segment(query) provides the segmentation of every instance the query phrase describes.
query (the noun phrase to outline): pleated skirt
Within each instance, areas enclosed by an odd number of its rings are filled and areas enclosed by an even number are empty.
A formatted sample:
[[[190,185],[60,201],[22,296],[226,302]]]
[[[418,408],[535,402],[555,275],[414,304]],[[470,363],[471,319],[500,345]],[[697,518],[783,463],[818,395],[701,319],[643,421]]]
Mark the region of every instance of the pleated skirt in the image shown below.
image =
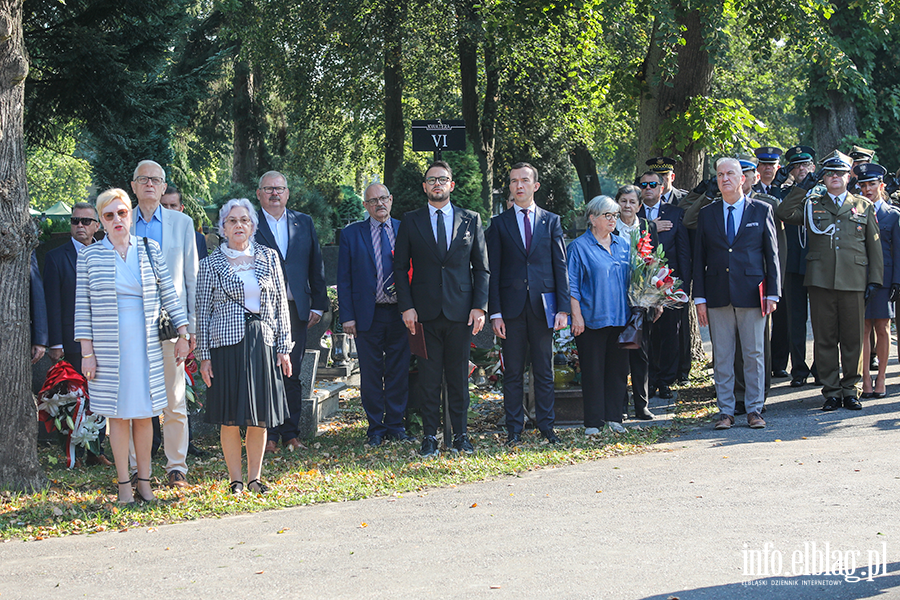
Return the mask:
[[[210,356],[213,373],[212,383],[207,392],[206,419],[207,423],[231,426],[275,427],[282,424],[289,415],[282,374],[277,364],[277,354],[274,348],[266,344],[264,340],[261,321],[257,318],[247,318],[244,340],[234,345],[211,349]]]

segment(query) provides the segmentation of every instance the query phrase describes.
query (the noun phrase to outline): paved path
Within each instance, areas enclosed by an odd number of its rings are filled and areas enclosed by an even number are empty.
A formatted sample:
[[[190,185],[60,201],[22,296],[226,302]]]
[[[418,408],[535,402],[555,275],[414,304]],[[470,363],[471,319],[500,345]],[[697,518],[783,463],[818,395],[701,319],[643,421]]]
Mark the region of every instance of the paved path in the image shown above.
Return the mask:
[[[647,599],[838,598],[900,597],[900,384],[888,386],[894,397],[866,402],[862,412],[821,413],[821,397],[810,386],[794,392],[783,379],[772,389],[765,431],[751,431],[741,419],[733,430],[718,433],[706,427],[682,435],[648,453],[541,471],[403,497],[324,505],[178,524],[152,529],[0,544],[0,598],[312,598],[568,598]],[[886,575],[853,583],[840,576],[813,576],[817,566],[807,563],[828,544],[832,569],[840,561],[858,577],[876,557]],[[890,360],[889,381],[897,381],[896,359]],[[780,556],[780,573],[799,575],[771,577]],[[763,556],[770,569],[768,578],[758,562]]]

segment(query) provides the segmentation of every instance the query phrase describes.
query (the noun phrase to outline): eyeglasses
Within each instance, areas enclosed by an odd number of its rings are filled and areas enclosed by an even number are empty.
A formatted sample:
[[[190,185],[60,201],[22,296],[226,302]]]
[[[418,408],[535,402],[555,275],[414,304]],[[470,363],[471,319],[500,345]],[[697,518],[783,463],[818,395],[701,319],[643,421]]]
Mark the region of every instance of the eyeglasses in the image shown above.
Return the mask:
[[[823,177],[841,177],[846,174],[848,173],[844,171],[837,171],[829,170],[823,172]]]
[[[105,212],[102,216],[104,221],[112,222],[116,216],[123,220],[128,216],[129,212],[127,209],[121,209],[115,212]]]
[[[140,185],[145,185],[149,182],[156,186],[158,186],[164,183],[165,179],[161,177],[138,176],[133,180]]]
[[[380,196],[374,198],[366,199],[365,202],[369,204],[386,204],[391,198],[391,196]]]
[[[431,185],[438,183],[441,185],[445,185],[452,179],[449,177],[444,176],[440,177],[429,177],[425,179],[426,184]]]
[[[268,186],[261,188],[264,193],[269,194],[280,195],[284,193],[288,189],[284,186]]]
[[[658,182],[640,182],[639,184],[640,188],[644,189],[648,188],[653,189],[660,185],[660,183]]]
[[[601,213],[599,216],[603,217],[609,221],[613,221],[617,219],[618,215],[618,213],[612,213],[609,212],[605,213]]]
[[[97,219],[92,218],[88,217],[70,217],[70,224],[75,225],[89,226],[93,222],[98,222]]]
[[[252,225],[252,220],[246,217],[238,219],[237,218],[229,217],[224,220],[225,224],[233,227],[239,224],[244,227],[248,227]]]

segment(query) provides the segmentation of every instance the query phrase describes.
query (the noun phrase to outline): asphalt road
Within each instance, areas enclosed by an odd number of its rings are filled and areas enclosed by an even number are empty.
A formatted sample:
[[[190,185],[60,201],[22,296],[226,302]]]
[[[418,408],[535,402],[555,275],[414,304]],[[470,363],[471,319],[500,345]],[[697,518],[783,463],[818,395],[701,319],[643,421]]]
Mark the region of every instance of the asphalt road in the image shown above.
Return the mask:
[[[718,433],[707,426],[681,435],[651,452],[552,469],[402,497],[313,506],[129,531],[0,544],[0,598],[288,598],[606,598],[611,599],[900,598],[900,427],[897,383],[887,388],[894,396],[866,403],[862,412],[821,413],[821,396],[810,386],[794,391],[781,379],[769,399],[766,430],[750,430],[741,417],[733,430]],[[897,359],[890,360],[889,382],[897,382]]]

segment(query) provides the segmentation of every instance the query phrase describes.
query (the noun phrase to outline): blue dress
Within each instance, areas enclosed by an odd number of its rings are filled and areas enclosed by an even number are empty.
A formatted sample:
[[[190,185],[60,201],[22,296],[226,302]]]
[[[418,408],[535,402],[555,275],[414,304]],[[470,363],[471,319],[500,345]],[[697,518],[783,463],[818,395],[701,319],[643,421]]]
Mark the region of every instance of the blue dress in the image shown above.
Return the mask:
[[[159,413],[153,413],[149,386],[150,368],[147,347],[146,328],[138,251],[132,237],[132,242],[127,251],[125,261],[116,251],[116,287],[119,340],[119,388],[116,414],[104,416],[123,419],[139,419],[152,417]],[[107,239],[103,239],[104,244],[112,248]]]

